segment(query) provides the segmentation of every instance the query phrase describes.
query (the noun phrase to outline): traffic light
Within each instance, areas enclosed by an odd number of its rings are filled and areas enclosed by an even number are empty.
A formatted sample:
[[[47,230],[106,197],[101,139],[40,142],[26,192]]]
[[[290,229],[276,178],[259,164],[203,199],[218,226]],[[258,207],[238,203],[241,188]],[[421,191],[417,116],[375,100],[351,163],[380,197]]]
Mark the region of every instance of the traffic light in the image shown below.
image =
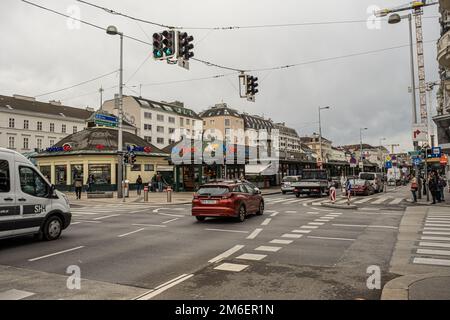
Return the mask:
[[[128,153],[126,154],[124,154],[123,159],[124,164],[128,164],[129,162],[129,157]]]
[[[177,58],[181,58],[185,60],[188,60],[194,56],[194,54],[192,51],[194,47],[195,46],[191,43],[194,39],[195,38],[193,36],[189,36],[186,32],[179,32],[177,33],[178,43],[178,49]]]
[[[163,46],[163,52],[164,54],[166,59],[173,57],[176,53],[175,46],[175,31],[164,30],[162,34],[163,38],[162,42]]]
[[[251,98],[255,96],[259,91],[257,88],[259,86],[257,82],[259,78],[251,76],[247,76],[246,87],[246,92],[247,98]]]
[[[159,60],[165,59],[164,58],[163,46],[162,39],[163,41],[163,37],[162,33],[154,33],[153,36],[153,55],[154,59]]]

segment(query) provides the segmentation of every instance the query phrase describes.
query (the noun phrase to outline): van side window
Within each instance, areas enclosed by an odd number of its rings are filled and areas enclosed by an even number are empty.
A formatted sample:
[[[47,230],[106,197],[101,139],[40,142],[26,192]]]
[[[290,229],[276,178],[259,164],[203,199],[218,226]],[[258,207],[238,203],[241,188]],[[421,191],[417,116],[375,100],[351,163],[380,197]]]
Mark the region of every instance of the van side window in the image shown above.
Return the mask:
[[[0,160],[0,193],[5,193],[10,192],[10,180],[9,165],[8,161],[4,160]]]
[[[29,167],[20,167],[19,170],[21,189],[23,192],[32,196],[39,197],[43,198],[47,196],[49,191],[49,186],[39,174],[33,169]]]

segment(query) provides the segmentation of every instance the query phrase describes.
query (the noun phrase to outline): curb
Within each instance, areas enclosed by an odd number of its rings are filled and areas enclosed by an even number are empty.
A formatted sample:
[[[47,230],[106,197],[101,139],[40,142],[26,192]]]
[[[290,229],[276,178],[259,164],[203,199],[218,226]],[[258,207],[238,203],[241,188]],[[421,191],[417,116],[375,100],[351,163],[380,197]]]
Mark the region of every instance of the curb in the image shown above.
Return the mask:
[[[426,274],[412,275],[401,276],[395,279],[388,282],[384,287],[382,291],[381,300],[409,300],[409,288],[416,282],[431,278],[450,277],[450,273],[430,273]]]
[[[325,202],[326,203],[321,203],[321,206],[331,208],[340,209],[355,210],[359,208],[355,205],[344,205],[332,204],[330,201],[329,203]]]

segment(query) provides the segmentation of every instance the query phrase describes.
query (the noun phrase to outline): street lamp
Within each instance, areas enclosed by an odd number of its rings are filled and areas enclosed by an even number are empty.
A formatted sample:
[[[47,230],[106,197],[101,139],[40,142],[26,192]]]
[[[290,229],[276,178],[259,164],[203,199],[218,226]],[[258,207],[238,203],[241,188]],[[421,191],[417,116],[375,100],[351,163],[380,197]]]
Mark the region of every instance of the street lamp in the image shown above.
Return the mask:
[[[323,167],[323,159],[322,142],[322,138],[321,121],[321,111],[324,110],[329,110],[330,108],[330,106],[325,106],[327,107],[320,107],[318,108],[319,118],[319,141],[320,147],[319,145],[320,151],[320,164],[321,162],[320,169],[324,168]]]
[[[117,183],[117,191],[118,198],[124,198],[123,189],[123,161],[122,157],[123,149],[123,130],[122,126],[123,122],[123,64],[123,33],[119,32],[115,26],[109,26],[105,32],[109,35],[120,35],[120,66],[119,73],[120,71],[119,84],[119,107],[118,116],[119,120],[118,129],[118,150]]]
[[[380,138],[379,143],[380,141],[379,146],[379,150],[381,155],[380,158],[381,161],[380,162],[382,165],[382,170],[384,173],[384,159],[382,159],[383,157],[382,146],[383,148],[382,141],[388,140],[385,138]]]
[[[363,165],[364,164],[363,159],[363,146],[362,135],[362,131],[367,130],[369,129],[367,128],[360,128],[360,161]],[[364,165],[361,166],[363,166],[362,171],[364,171]]]

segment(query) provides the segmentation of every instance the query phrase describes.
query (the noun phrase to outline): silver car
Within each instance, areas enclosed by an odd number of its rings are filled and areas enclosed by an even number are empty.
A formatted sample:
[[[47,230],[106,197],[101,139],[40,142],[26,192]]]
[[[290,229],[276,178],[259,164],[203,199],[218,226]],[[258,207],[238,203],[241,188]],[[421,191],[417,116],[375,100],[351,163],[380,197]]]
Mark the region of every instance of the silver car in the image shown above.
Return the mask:
[[[294,191],[294,187],[291,185],[295,182],[301,181],[300,180],[301,176],[287,176],[282,179],[281,188],[282,193],[285,194],[288,192],[292,192]]]

